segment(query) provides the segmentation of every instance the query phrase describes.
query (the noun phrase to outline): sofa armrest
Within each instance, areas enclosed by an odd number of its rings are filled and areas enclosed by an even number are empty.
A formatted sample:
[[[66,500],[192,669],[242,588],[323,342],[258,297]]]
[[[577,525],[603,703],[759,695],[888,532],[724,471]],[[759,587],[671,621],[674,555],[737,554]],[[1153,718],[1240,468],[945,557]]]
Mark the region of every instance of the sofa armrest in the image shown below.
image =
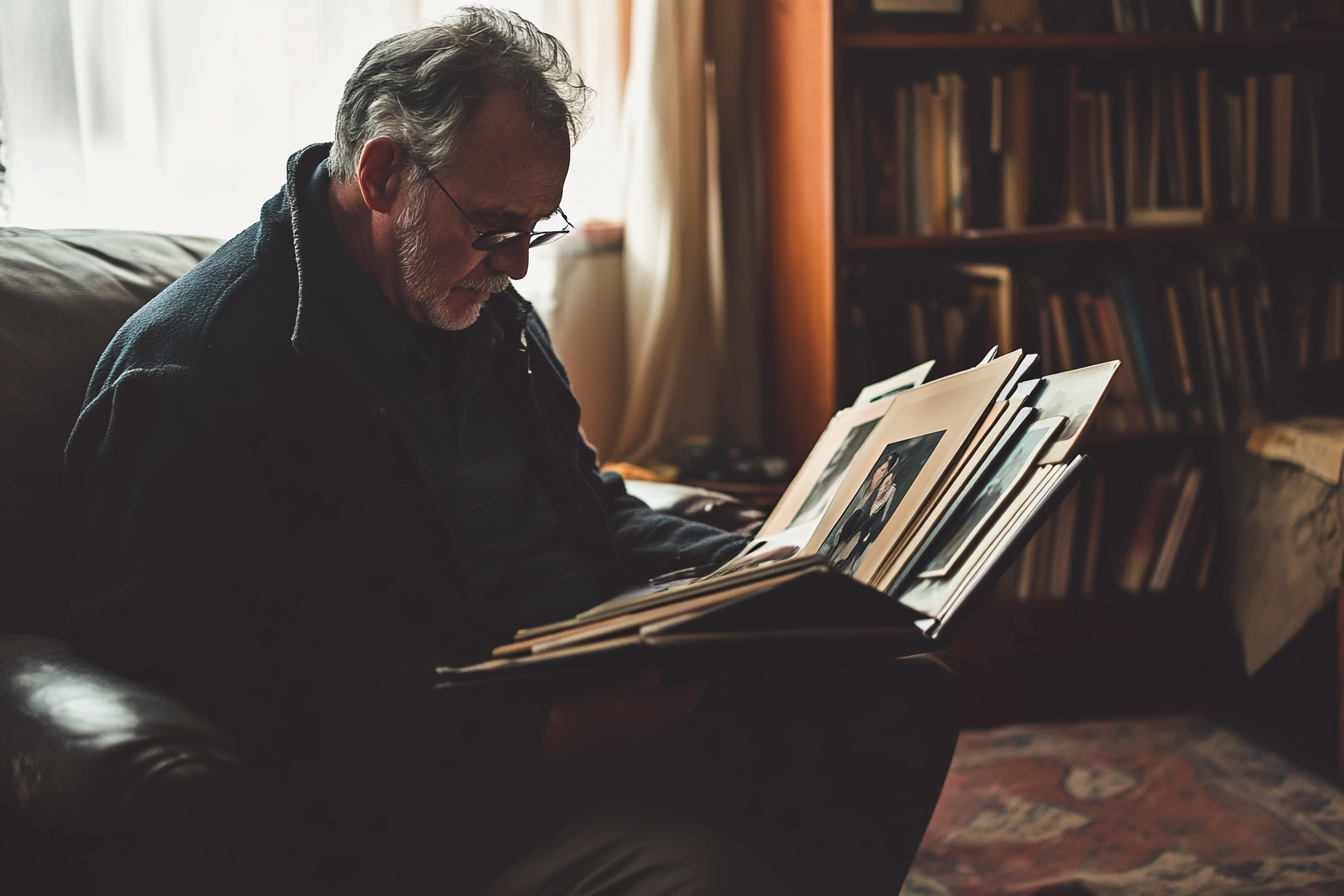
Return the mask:
[[[43,860],[64,866],[78,865],[104,889],[122,892],[209,891],[231,887],[226,882],[247,867],[249,818],[255,815],[255,794],[244,768],[221,732],[200,716],[164,694],[113,675],[75,656],[63,640],[27,635],[0,635],[0,823],[23,838]]]
[[[692,521],[704,523],[732,532],[753,533],[765,519],[765,514],[744,504],[732,496],[698,487],[674,483],[630,479],[625,481],[626,491],[646,504],[654,510]]]

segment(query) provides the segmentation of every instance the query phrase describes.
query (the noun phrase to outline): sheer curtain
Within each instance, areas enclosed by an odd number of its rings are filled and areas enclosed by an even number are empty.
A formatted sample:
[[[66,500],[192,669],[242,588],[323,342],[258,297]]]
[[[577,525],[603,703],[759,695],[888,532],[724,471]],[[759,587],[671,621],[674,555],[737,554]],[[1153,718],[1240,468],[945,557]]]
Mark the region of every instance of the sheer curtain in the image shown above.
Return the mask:
[[[225,4],[177,0],[0,0],[0,83],[7,140],[10,198],[8,223],[36,227],[114,227],[231,236],[255,220],[259,206],[281,186],[287,156],[308,143],[329,140],[344,81],[374,42],[464,4],[441,0],[233,0]],[[588,133],[576,148],[565,208],[575,221],[621,218],[620,192],[611,179],[624,72],[621,0],[520,0],[509,6],[562,39],[597,92]]]
[[[748,446],[761,444],[760,357],[759,140],[751,98],[753,85],[752,3],[740,0],[635,0],[624,124],[627,173],[625,251],[626,328],[628,371],[625,409],[616,447],[617,456],[639,462],[656,456],[681,439],[699,435]]]
[[[349,0],[232,0],[228,3],[196,3],[167,0],[0,0],[0,70],[7,134],[11,224],[38,227],[105,227],[155,230],[229,237],[256,219],[259,205],[281,186],[287,156],[307,143],[330,139],[335,110],[346,77],[372,42],[409,27],[427,11],[415,1],[372,3]]]

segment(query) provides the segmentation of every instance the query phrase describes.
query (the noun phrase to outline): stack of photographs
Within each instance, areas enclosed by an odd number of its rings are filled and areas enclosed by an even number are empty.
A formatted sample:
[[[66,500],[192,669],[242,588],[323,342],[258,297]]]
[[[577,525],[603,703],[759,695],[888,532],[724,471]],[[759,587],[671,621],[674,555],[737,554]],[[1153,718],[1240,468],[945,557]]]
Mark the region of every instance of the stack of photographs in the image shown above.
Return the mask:
[[[997,357],[993,350],[978,366],[928,382],[930,363],[863,389],[854,405],[837,412],[756,536],[737,557],[707,575],[655,581],[621,594],[570,619],[520,631],[485,663],[439,670],[443,687],[609,672],[622,665],[681,664],[693,669],[733,662],[794,661],[813,655],[851,656],[870,650],[897,656],[940,648],[1079,478],[1088,461],[1075,450],[1120,365],[1118,360],[1035,379],[1028,378],[1036,358],[1018,351]]]

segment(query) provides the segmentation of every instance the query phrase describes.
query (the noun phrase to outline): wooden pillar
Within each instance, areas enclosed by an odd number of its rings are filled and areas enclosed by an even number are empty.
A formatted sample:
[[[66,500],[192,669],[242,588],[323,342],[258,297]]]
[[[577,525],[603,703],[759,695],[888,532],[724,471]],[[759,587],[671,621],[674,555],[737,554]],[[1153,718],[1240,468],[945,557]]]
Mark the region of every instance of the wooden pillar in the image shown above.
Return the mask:
[[[835,249],[833,205],[833,93],[831,0],[770,0],[764,6],[764,67],[766,148],[767,230],[769,249],[773,410],[773,443],[793,464],[801,462],[835,410]]]

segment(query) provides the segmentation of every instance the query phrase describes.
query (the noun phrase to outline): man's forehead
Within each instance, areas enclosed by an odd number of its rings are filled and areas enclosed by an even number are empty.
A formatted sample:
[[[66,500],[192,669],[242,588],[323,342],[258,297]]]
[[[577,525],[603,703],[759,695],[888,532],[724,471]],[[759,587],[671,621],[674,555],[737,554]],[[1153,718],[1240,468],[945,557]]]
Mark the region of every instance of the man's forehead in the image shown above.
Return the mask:
[[[568,143],[557,144],[537,134],[519,99],[505,94],[496,94],[486,100],[459,142],[452,162],[444,173],[453,184],[454,196],[459,190],[475,214],[500,218],[544,217],[554,213],[559,206],[568,169],[570,155]]]

